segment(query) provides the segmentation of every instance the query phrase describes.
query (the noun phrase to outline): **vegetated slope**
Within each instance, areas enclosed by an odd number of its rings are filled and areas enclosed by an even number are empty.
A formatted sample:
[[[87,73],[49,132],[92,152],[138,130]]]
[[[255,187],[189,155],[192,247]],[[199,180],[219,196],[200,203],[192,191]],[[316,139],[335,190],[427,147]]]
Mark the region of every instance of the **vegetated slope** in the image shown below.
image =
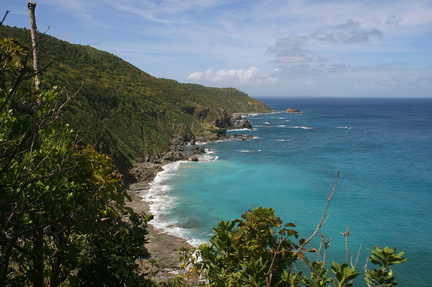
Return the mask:
[[[110,154],[123,172],[131,167],[133,162],[156,158],[170,149],[170,143],[175,137],[189,142],[198,137],[206,137],[207,131],[212,128],[212,123],[218,118],[237,112],[266,112],[270,111],[267,105],[250,97],[246,94],[233,88],[210,88],[195,84],[183,84],[173,80],[156,78],[142,71],[112,54],[87,46],[72,44],[47,35],[39,34],[42,71],[42,87],[61,86],[71,95],[78,92],[77,96],[65,107],[63,118],[74,128],[81,143],[91,143],[100,151]],[[17,39],[20,43],[30,46],[30,30],[20,28],[1,26],[0,36]]]

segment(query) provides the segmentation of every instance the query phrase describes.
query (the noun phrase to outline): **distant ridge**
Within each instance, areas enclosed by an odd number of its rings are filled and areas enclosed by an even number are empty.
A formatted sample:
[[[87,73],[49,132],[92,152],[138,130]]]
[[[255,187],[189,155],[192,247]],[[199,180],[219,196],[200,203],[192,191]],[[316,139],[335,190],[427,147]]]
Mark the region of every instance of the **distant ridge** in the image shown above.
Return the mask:
[[[192,142],[213,137],[224,133],[214,123],[234,113],[251,113],[270,112],[269,107],[263,103],[234,88],[211,88],[195,84],[183,84],[173,80],[153,77],[114,55],[91,47],[69,43],[47,35],[40,35],[41,66],[45,68],[42,77],[42,87],[48,88],[54,85],[64,87],[70,95],[79,91],[77,96],[65,109],[62,119],[72,126],[83,144],[91,143],[100,151],[111,155],[121,171],[125,173],[130,170],[135,162],[150,161],[158,159],[171,150],[173,142]],[[1,26],[0,37],[14,38],[29,48],[30,39],[29,30],[15,27]],[[213,132],[219,130],[218,134]]]

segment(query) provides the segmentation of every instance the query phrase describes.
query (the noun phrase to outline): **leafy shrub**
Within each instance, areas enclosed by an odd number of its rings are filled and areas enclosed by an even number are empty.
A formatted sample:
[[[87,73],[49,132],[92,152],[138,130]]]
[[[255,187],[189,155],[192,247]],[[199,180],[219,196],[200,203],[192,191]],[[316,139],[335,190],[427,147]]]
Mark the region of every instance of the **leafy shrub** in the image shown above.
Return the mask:
[[[215,234],[211,239],[209,244],[204,244],[186,254],[184,258],[185,264],[194,272],[202,276],[208,286],[344,286],[349,287],[360,274],[355,267],[346,262],[341,264],[333,262],[331,268],[327,269],[323,261],[311,262],[305,255],[309,252],[317,252],[316,248],[309,250],[304,247],[304,238],[297,241],[298,235],[294,228],[294,224],[290,223],[284,225],[281,219],[275,216],[274,209],[259,207],[248,211],[238,219],[231,221],[222,221],[214,229]],[[381,268],[365,271],[367,286],[393,286],[397,284],[395,277],[389,266],[405,262],[407,258],[403,258],[403,252],[396,254],[396,249],[375,247],[368,260]],[[308,268],[310,272],[309,276],[302,274]],[[331,269],[333,276],[327,275]]]

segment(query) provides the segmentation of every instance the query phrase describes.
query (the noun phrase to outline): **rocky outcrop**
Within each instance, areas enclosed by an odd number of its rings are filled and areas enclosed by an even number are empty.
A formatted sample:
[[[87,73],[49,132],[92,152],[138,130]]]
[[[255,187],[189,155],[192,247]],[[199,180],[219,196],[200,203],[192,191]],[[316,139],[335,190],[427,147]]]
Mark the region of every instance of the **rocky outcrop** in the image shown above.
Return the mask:
[[[301,113],[301,111],[294,108],[287,108],[285,111],[285,112],[290,113]]]
[[[220,113],[219,117],[215,119],[212,123],[215,127],[227,129],[230,125],[231,121],[231,117],[226,111],[226,109],[222,108],[224,109],[220,109]]]
[[[226,131],[228,130],[225,128],[218,128],[214,126],[213,126],[206,129],[205,134],[204,136],[199,138],[200,141],[206,141],[204,142],[210,141],[223,140],[227,138]]]
[[[240,115],[234,116],[236,115],[234,115],[230,117],[230,124],[229,129],[252,129],[252,126],[249,120],[245,118],[244,118]]]
[[[212,124],[217,127],[223,129],[227,130],[228,129],[252,129],[252,126],[249,120],[245,118],[240,114],[229,115],[227,114],[225,109],[224,108],[221,112],[221,116],[216,119]]]

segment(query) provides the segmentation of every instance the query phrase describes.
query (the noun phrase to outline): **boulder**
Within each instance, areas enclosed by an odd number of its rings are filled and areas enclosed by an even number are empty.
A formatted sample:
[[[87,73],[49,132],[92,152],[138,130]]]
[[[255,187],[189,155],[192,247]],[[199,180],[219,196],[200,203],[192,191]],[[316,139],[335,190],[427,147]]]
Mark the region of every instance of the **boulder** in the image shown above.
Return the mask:
[[[190,152],[192,152],[190,153],[194,155],[198,154],[202,154],[206,153],[205,148],[203,147],[195,147],[193,148],[192,148]]]

